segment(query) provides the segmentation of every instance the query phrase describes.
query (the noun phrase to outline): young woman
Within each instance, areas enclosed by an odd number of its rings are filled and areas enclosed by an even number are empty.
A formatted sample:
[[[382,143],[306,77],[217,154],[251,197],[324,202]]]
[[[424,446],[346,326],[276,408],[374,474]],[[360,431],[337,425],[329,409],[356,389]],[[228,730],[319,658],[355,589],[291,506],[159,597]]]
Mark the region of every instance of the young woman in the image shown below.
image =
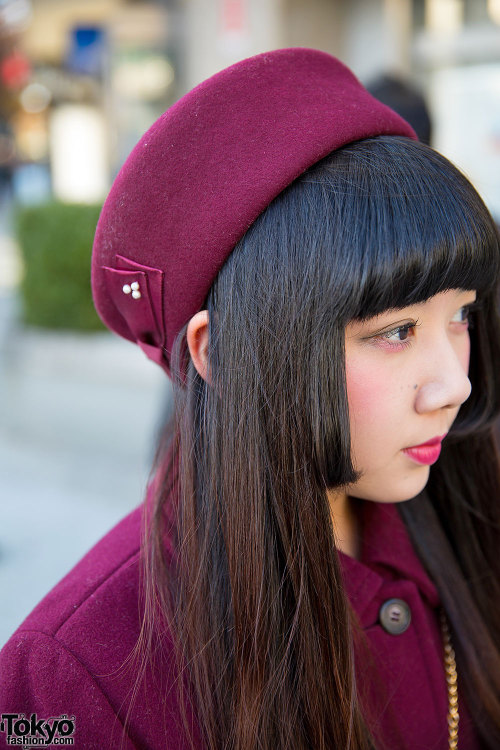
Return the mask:
[[[101,215],[94,246],[93,287],[97,309],[110,328],[139,344],[175,381],[176,410],[161,444],[146,504],[116,527],[43,601],[3,650],[0,710],[13,716],[72,717],[75,745],[84,748],[198,748],[243,750],[493,748],[500,747],[500,520],[498,460],[490,426],[499,409],[500,331],[496,310],[500,244],[492,219],[471,184],[445,159],[417,141],[406,122],[372,98],[338,60],[312,49],[274,51],[239,63],[202,84],[161,117],[143,137],[118,176]],[[11,717],[0,738],[20,720]]]

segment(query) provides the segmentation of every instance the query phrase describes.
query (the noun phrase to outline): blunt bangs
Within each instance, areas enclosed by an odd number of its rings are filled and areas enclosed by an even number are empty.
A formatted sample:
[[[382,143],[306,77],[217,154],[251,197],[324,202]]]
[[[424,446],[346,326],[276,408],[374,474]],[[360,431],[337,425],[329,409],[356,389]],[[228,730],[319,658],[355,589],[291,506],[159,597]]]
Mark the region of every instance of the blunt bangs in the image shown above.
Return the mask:
[[[344,288],[342,316],[344,320],[367,318],[393,308],[400,308],[423,301],[440,292],[452,289],[477,290],[479,300],[495,289],[500,269],[498,232],[481,198],[463,175],[443,157],[422,144],[400,137],[380,137],[352,144],[333,154],[316,167],[312,181],[320,183],[327,216],[326,224],[334,252],[342,254]],[[346,221],[347,216],[355,217],[352,222]]]
[[[318,254],[331,291],[330,314],[343,326],[352,319],[365,319],[383,312],[422,302],[439,293],[450,289],[477,290],[478,307],[472,314],[471,352],[469,374],[472,385],[472,395],[462,407],[453,427],[453,435],[460,438],[488,427],[500,412],[500,320],[498,314],[498,285],[500,269],[500,245],[498,229],[479,195],[464,175],[442,156],[425,145],[400,137],[379,137],[352,144],[329,156],[303,177],[314,191],[320,190],[323,207],[324,224],[316,234]]]

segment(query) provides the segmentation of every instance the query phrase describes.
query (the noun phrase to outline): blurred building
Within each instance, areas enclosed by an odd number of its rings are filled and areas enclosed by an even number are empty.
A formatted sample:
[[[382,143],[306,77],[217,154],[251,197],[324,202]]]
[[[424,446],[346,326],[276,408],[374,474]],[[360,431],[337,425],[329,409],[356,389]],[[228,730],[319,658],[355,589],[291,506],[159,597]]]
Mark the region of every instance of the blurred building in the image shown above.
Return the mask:
[[[463,167],[486,197],[492,211],[500,218],[500,0],[156,0],[0,0],[1,79],[10,92],[8,115],[16,135],[17,162],[15,188],[20,199],[33,200],[48,191],[65,200],[101,200],[127,153],[151,122],[186,90],[216,71],[240,59],[265,50],[285,46],[311,46],[328,51],[344,60],[365,83],[385,72],[413,82],[427,96],[433,118],[434,145]]]
[[[14,87],[18,96],[18,108],[10,116],[16,134],[17,158],[14,186],[17,198],[28,201],[51,194],[63,200],[92,202],[103,200],[112,177],[132,146],[147,127],[173,100],[174,65],[169,46],[171,35],[165,6],[148,3],[127,3],[114,0],[2,0],[0,12],[9,18],[18,18],[7,43],[13,54],[22,55],[29,61],[30,75]],[[9,25],[3,23],[4,33]]]

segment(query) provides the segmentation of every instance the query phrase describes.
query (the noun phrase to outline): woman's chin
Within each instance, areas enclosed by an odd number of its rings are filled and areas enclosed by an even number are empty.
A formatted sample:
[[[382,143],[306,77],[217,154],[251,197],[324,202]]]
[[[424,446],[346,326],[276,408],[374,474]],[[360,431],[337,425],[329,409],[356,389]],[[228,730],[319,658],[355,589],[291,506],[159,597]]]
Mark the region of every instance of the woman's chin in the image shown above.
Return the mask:
[[[356,483],[347,488],[347,494],[352,497],[375,502],[392,503],[396,503],[405,502],[413,498],[421,492],[427,484],[429,477],[430,467],[425,465],[419,465],[416,470],[398,479],[397,477],[385,479],[379,482],[364,482],[363,477]]]

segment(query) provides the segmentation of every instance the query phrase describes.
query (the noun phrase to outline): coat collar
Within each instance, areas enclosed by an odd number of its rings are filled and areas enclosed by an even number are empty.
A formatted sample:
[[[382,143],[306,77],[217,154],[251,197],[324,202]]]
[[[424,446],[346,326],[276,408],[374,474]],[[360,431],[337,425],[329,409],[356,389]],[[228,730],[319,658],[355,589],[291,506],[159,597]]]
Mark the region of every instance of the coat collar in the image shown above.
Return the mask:
[[[379,503],[371,501],[360,501],[360,509],[362,536],[361,555],[359,561],[339,551],[339,555],[347,594],[364,628],[375,624],[372,622],[374,609],[371,605],[375,597],[384,597],[383,587],[387,588],[385,584],[405,580],[414,582],[422,595],[434,609],[439,605],[439,596],[436,588],[426,572],[415,551],[405,526],[394,503]]]

